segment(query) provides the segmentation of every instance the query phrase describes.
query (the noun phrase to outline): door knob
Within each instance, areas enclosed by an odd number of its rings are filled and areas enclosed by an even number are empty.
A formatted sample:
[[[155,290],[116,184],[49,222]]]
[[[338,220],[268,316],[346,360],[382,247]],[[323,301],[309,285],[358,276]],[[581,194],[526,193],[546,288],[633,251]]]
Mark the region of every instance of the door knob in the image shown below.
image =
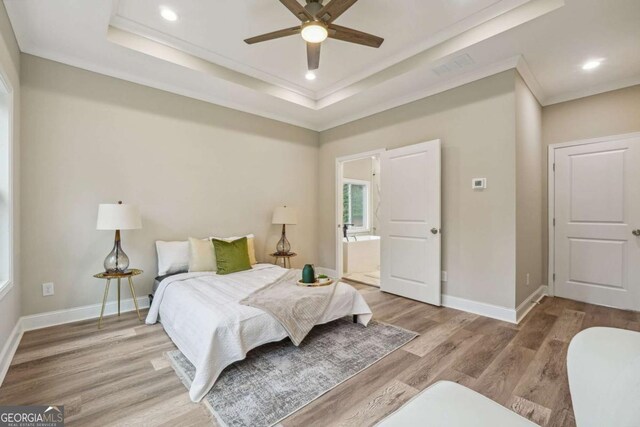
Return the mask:
[[[632,234],[635,236],[640,236],[640,229],[636,229],[632,231]]]
[[[432,234],[438,234],[438,230],[437,228],[433,228],[430,230]],[[638,230],[639,231],[640,233],[640,230]]]

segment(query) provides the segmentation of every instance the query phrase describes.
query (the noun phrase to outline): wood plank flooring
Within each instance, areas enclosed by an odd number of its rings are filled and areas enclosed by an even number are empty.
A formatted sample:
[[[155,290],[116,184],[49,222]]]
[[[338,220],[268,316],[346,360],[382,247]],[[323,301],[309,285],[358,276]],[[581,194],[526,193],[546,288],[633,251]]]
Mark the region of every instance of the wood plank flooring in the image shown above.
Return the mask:
[[[610,326],[640,331],[640,314],[556,298],[546,298],[530,312],[519,326],[447,308],[435,307],[380,292],[377,288],[355,284],[372,308],[375,319],[420,332],[419,337],[293,414],[281,423],[285,426],[365,426],[374,424],[435,381],[446,380],[456,381],[481,393],[516,412],[544,426],[575,426],[566,373],[566,353],[570,339],[582,329],[594,326]],[[175,347],[160,325],[147,326],[140,323],[133,313],[106,318],[103,330],[97,330],[95,321],[84,321],[25,333],[0,391],[0,405],[65,404],[68,425],[151,425],[182,426],[215,424],[208,410],[201,404],[192,403],[185,388],[173,371],[163,354]]]

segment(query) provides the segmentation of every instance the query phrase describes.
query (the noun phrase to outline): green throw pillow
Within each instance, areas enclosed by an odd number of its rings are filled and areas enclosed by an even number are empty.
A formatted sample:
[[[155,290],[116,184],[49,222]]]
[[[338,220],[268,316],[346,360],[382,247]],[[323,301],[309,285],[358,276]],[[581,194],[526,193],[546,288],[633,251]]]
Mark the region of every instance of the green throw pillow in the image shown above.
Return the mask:
[[[212,239],[212,241],[215,251],[217,266],[217,274],[222,275],[251,269],[251,265],[248,253],[247,242],[247,238],[243,236],[243,238],[229,242],[222,240]]]

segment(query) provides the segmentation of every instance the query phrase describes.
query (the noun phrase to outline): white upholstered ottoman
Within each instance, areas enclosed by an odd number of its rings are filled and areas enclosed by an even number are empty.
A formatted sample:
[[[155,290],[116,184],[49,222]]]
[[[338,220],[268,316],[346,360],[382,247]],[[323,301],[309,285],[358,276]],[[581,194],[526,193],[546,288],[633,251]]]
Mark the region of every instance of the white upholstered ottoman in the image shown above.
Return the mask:
[[[578,427],[640,427],[640,333],[628,330],[604,327],[593,327],[577,334],[571,341],[568,352],[568,373],[571,397]]]
[[[521,427],[532,427],[537,425],[484,396],[476,392],[454,382],[441,381],[432,385],[416,396],[396,411],[380,422],[377,426],[390,427],[439,427],[443,426],[452,427],[494,427],[498,426]]]

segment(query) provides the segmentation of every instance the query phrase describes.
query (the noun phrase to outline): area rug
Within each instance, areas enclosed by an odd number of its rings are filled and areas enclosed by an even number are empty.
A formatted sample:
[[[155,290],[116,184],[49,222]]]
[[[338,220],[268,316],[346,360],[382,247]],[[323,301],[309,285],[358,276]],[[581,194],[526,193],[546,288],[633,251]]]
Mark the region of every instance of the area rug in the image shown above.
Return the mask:
[[[419,334],[372,320],[366,328],[345,318],[323,325],[316,326],[305,339],[299,347],[295,347],[289,339],[264,345],[251,351],[244,360],[235,363],[225,369],[214,386],[203,400],[222,426],[270,426],[278,422],[397,349]],[[194,376],[195,368],[179,350],[167,353],[173,367],[188,388]]]

